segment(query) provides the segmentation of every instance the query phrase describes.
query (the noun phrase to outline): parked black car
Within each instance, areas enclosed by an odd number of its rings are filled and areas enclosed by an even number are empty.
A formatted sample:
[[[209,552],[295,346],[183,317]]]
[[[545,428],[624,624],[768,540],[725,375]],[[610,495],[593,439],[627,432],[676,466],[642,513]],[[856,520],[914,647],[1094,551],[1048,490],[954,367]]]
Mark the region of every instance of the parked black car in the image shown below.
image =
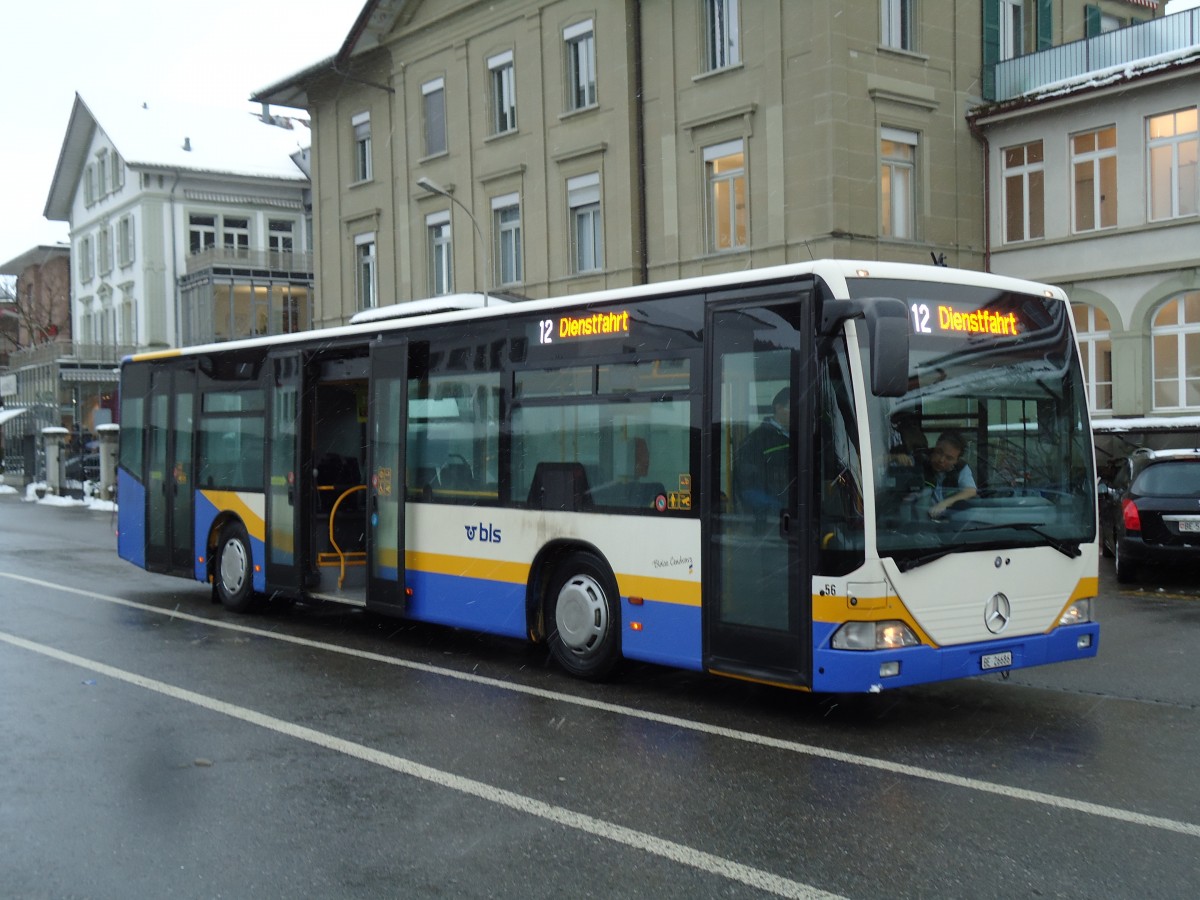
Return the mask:
[[[1104,555],[1114,557],[1117,580],[1123,583],[1134,581],[1141,566],[1155,563],[1200,565],[1200,450],[1172,450],[1156,451],[1141,448],[1124,461],[1111,480],[1101,485],[1099,499],[1101,549]]]
[[[98,482],[100,477],[100,459],[98,453],[86,453],[86,454],[69,458],[64,462],[64,478],[69,482],[82,482],[87,481]]]

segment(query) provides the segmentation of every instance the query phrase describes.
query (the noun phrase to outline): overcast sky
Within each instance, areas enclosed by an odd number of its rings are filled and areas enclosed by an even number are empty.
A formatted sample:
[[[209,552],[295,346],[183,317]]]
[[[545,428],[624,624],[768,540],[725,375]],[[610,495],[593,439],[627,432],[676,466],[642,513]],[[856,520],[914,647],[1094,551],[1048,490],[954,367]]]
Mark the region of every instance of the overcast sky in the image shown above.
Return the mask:
[[[67,224],[47,222],[43,214],[76,92],[86,98],[106,92],[165,103],[175,99],[194,104],[251,109],[246,99],[255,92],[337,52],[365,0],[204,0],[200,3],[160,0],[5,0],[0,5],[0,240],[0,265],[39,244],[67,240]]]

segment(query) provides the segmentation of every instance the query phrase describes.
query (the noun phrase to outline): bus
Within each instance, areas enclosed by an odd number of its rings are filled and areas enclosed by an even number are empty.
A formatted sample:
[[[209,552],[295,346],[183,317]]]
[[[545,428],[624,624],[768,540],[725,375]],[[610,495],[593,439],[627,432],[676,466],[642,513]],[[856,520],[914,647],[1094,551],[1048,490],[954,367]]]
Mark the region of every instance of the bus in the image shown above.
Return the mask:
[[[363,312],[342,327],[133,355],[121,364],[118,552],[137,567],[211,583],[214,599],[239,612],[273,599],[348,603],[381,614],[544,643],[553,659],[573,676],[601,680],[624,658],[814,692],[866,692],[1092,657],[1099,646],[1095,464],[1083,379],[1069,304],[1061,289],[1020,280],[935,266],[826,260],[509,304],[486,294],[436,298]],[[931,474],[938,461],[971,495],[940,501]]]

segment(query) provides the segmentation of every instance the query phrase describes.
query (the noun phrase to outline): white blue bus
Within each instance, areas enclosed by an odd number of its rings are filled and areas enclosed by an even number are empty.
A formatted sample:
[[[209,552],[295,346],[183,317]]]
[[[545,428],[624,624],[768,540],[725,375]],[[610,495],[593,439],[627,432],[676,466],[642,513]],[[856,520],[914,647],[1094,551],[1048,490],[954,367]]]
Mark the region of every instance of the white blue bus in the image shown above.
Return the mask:
[[[211,583],[215,598],[237,612],[274,598],[342,602],[389,615],[546,643],[553,658],[574,676],[600,679],[626,658],[805,690],[863,692],[1089,657],[1096,653],[1097,534],[1094,459],[1082,377],[1067,298],[1056,288],[979,273],[877,262],[821,261],[508,305],[484,296],[436,299],[369,312],[345,327],[137,355],[122,364],[118,553],[136,566]],[[953,476],[973,489],[950,506],[935,495],[929,462],[952,442]]]

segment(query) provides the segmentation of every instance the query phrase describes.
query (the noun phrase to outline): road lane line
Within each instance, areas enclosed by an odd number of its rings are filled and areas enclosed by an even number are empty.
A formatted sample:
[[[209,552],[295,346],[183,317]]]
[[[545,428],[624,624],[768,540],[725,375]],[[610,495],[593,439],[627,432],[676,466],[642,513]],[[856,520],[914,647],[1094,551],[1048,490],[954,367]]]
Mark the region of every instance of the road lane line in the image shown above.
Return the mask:
[[[0,631],[0,641],[61,662],[296,739],[527,815],[664,858],[669,861],[782,897],[804,900],[841,900],[840,895],[828,893],[802,883],[689,846],[554,805],[483,782],[477,781],[265,714]]]
[[[218,621],[28,577],[0,572],[0,576],[50,589],[187,621],[403,668],[511,692],[545,699],[764,747],[911,777],[998,796],[1111,819],[1124,823],[1164,830],[1200,838],[1200,825],[1060,796],[981,780],[789,740],[775,738],[539,688],[335,645],[234,623]]]

